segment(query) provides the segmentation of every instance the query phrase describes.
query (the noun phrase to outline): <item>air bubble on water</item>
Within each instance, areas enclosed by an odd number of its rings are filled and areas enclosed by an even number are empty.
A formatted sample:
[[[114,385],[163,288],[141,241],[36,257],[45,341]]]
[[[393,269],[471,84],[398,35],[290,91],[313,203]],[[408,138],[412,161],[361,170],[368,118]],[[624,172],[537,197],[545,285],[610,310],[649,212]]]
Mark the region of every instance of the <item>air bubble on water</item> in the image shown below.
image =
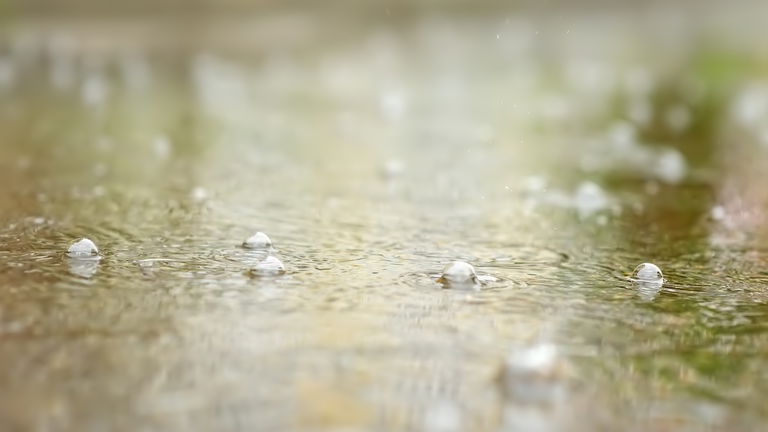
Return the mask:
[[[243,242],[242,246],[246,248],[253,249],[267,249],[272,246],[272,242],[270,238],[265,233],[261,232],[257,232],[257,233],[248,238]]]
[[[94,242],[87,238],[83,238],[72,244],[68,249],[67,254],[70,258],[78,258],[76,259],[85,258],[97,258],[99,253],[98,249]]]
[[[660,268],[654,264],[650,263],[642,263],[635,268],[632,278],[637,281],[648,282],[662,282],[664,281],[662,272]]]
[[[479,281],[477,275],[473,266],[463,261],[454,261],[454,262],[445,267],[438,281],[446,285],[477,285]]]
[[[250,273],[256,275],[279,275],[285,273],[285,268],[283,264],[277,257],[273,256],[268,256],[263,260],[256,264],[256,266],[250,269]]]

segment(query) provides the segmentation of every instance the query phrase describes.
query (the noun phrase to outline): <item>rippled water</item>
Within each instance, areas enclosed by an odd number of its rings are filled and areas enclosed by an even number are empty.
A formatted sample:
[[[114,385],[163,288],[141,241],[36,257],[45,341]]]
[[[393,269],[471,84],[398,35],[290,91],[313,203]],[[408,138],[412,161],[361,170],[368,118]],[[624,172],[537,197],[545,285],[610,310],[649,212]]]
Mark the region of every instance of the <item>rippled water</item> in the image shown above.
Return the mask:
[[[398,20],[336,35],[326,18],[289,14],[248,22],[206,24],[191,37],[153,38],[166,24],[116,23],[110,33],[94,23],[19,23],[4,36],[0,60],[0,225],[0,428],[6,430],[399,430],[457,431],[552,430],[759,430],[768,418],[764,397],[768,392],[768,254],[762,183],[768,149],[760,140],[768,113],[768,96],[758,76],[767,56],[737,44],[753,61],[712,69],[710,52],[694,47],[709,27],[652,38],[689,41],[644,54],[644,32],[608,40],[594,34],[630,18],[571,19],[568,38],[552,32],[563,24],[482,16]],[[478,289],[447,289],[436,281],[445,264],[464,260],[489,279]],[[266,255],[240,246],[258,230],[268,234],[287,273],[260,275],[248,272]],[[627,278],[643,261],[660,265],[667,282],[658,290],[640,286]],[[65,255],[69,245],[83,236],[95,241],[102,260],[72,260]],[[196,24],[174,23],[184,33]]]

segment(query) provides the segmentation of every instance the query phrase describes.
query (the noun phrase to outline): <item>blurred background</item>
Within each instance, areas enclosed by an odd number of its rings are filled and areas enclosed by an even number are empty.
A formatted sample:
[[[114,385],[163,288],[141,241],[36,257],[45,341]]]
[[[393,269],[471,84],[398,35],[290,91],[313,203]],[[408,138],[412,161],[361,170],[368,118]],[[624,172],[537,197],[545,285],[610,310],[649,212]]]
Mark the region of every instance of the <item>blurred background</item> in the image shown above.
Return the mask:
[[[768,393],[768,231],[766,227],[768,156],[768,6],[765,2],[575,1],[190,1],[0,0],[0,429],[7,431],[195,430],[404,431],[760,431],[768,418],[763,396]],[[473,264],[484,283],[471,289],[439,284],[442,268],[456,259]],[[68,246],[83,236],[99,246],[101,260],[74,260],[66,256]],[[642,262],[653,262],[664,271],[665,284],[636,284],[629,277]],[[245,249],[240,244],[259,230],[270,235],[275,248],[268,252]],[[285,263],[285,275],[253,273],[268,253]]]

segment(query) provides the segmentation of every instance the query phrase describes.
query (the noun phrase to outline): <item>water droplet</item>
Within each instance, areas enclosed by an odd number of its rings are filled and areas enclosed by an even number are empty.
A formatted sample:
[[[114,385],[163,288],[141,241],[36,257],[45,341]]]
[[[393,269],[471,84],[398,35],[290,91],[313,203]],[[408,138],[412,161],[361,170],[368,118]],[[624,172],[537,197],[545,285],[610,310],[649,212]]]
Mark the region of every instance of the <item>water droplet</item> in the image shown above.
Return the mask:
[[[251,249],[269,249],[272,245],[271,239],[263,232],[258,232],[247,239],[243,243],[243,247]]]
[[[276,257],[272,256],[268,256],[268,257],[261,261],[255,267],[250,270],[251,273],[257,275],[277,275],[285,273],[285,268],[282,262]]]
[[[456,261],[445,267],[438,281],[446,285],[474,285],[478,284],[478,279],[474,267],[466,262],[460,261]]]
[[[83,238],[78,241],[74,243],[68,248],[67,255],[72,258],[92,258],[97,257],[99,252],[97,247],[94,242],[87,238]]]
[[[654,264],[650,263],[642,263],[636,267],[633,273],[633,279],[638,281],[649,282],[662,282],[664,277],[660,268]]]

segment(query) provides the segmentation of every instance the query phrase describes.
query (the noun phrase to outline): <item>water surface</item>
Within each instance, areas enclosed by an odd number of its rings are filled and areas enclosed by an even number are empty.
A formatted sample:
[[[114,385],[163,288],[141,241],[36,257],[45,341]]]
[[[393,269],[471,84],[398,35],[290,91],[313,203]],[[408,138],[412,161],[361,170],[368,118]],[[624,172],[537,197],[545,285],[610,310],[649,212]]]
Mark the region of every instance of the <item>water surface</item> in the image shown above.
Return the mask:
[[[760,34],[708,18],[670,32],[651,32],[662,19],[650,15],[639,22],[622,13],[556,19],[538,15],[445,13],[345,22],[326,14],[292,12],[257,18],[162,20],[18,20],[5,30],[0,49],[0,403],[1,430],[417,430],[442,431],[571,430],[759,430],[768,418],[764,397],[768,392],[768,315],[765,170],[768,99],[764,78],[768,55],[749,40]],[[435,281],[443,266],[462,259],[494,279],[479,289],[447,289]],[[260,277],[248,272],[264,255],[239,246],[258,230],[268,233],[287,273]],[[660,265],[667,281],[661,289],[643,289],[626,278],[643,261]],[[65,257],[68,245],[84,236],[94,240],[103,259],[86,263]],[[712,33],[729,35],[719,44],[704,44]],[[548,352],[553,347],[553,363],[535,360]],[[517,365],[518,358],[534,358],[531,368]],[[672,9],[662,18],[681,19]]]

